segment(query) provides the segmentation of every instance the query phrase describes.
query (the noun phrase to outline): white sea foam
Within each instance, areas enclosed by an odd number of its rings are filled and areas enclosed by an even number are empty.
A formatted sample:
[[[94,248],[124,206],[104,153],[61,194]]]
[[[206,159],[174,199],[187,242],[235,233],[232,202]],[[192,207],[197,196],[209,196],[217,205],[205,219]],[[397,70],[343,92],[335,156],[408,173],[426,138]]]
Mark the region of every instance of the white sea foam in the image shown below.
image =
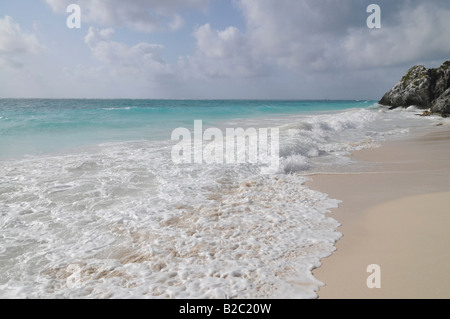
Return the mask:
[[[261,175],[258,165],[222,165],[172,164],[169,142],[132,142],[104,144],[85,150],[57,156],[32,157],[20,161],[0,161],[0,226],[2,243],[0,247],[0,297],[80,298],[314,298],[316,289],[321,283],[311,275],[311,270],[320,265],[320,259],[331,254],[340,235],[337,231],[338,223],[326,214],[340,202],[304,186],[305,178],[302,173],[324,163],[332,167],[339,164],[349,151],[360,148],[373,147],[382,139],[408,133],[408,126],[420,119],[395,112],[380,112],[373,110],[353,110],[340,113],[302,116],[288,119],[279,118],[271,121],[281,128],[281,168],[278,175]],[[310,159],[326,158],[321,164]]]
[[[130,110],[135,108],[133,107],[109,107],[105,108],[102,108],[102,110],[114,111],[119,110]]]
[[[330,254],[339,235],[335,230],[337,223],[324,215],[329,208],[336,207],[337,202],[303,186],[304,179],[298,176],[284,175],[266,177],[254,175],[252,169],[190,166],[175,167],[157,144],[124,144],[106,145],[97,153],[53,157],[2,163],[3,176],[0,183],[2,244],[0,285],[2,297],[84,297],[101,298],[142,297],[205,298],[228,297],[315,297],[309,285],[316,286],[320,283],[310,275],[310,270],[319,265],[319,259]],[[67,279],[79,281],[79,285],[67,285]],[[73,277],[72,269],[80,269],[79,274]]]

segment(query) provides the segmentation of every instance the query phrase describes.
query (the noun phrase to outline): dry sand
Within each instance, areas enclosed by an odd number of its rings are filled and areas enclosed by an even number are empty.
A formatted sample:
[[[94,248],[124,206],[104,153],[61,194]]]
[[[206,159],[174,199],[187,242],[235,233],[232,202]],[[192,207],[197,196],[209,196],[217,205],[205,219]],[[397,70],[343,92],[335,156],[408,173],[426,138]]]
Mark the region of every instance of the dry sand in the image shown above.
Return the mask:
[[[326,284],[318,292],[319,298],[450,298],[450,126],[433,127],[433,129],[422,137],[386,142],[379,148],[354,152],[353,158],[366,164],[360,173],[337,175],[314,175],[308,183],[309,188],[318,190],[343,201],[339,208],[329,214],[343,225],[338,229],[344,235],[336,244],[337,251],[330,257],[322,260],[322,266],[314,270],[315,277]],[[366,282],[368,276],[367,267],[372,264],[381,266],[381,288],[368,289]]]

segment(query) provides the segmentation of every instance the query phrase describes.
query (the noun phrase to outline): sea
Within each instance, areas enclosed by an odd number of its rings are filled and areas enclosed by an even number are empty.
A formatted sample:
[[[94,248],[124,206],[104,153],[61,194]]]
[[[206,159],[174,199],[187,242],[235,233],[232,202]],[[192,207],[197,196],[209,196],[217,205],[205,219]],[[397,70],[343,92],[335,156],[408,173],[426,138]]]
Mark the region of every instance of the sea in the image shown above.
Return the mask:
[[[360,164],[350,158],[351,151],[378,147],[383,141],[411,136],[416,129],[437,124],[442,120],[434,117],[420,117],[418,109],[390,110],[373,101],[170,100],[0,99],[0,298],[55,298],[120,299],[124,298],[167,299],[290,299],[317,298],[317,289],[324,284],[312,275],[312,270],[320,265],[321,259],[331,255],[340,236],[338,222],[329,216],[331,210],[339,206],[340,200],[306,187],[305,182],[317,173],[338,174],[356,172]],[[174,162],[173,149],[180,139],[173,139],[172,133],[178,128],[194,131],[194,121],[203,121],[202,129],[215,128],[226,132],[227,128],[275,128],[279,130],[278,169],[269,174],[261,172],[266,163]]]

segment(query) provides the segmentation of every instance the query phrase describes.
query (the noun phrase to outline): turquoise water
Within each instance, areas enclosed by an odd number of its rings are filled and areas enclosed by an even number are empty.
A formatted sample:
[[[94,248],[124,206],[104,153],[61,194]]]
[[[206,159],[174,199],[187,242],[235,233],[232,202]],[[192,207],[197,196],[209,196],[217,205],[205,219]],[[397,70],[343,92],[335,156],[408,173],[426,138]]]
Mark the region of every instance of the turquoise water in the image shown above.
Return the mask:
[[[178,127],[191,127],[194,120],[203,120],[204,125],[217,125],[226,120],[238,119],[242,120],[286,116],[293,114],[302,114],[338,111],[353,108],[366,108],[374,103],[369,101],[286,101],[212,100],[52,100],[30,99],[0,99],[0,158],[5,158],[54,152],[75,147],[109,142],[143,140],[170,140],[171,131]]]

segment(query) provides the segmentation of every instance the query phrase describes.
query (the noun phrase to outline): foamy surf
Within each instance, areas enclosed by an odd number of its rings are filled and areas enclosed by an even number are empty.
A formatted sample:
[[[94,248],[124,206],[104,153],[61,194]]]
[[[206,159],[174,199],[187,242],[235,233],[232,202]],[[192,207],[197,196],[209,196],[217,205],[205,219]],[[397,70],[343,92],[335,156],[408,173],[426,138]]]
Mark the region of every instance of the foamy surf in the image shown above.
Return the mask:
[[[154,152],[149,152],[150,145],[131,145],[121,144],[108,147],[96,154],[85,154],[37,159],[5,164],[1,169],[5,173],[0,185],[2,242],[0,287],[3,297],[71,298],[79,297],[100,298],[154,297],[169,298],[314,298],[314,287],[320,283],[310,275],[311,269],[319,265],[320,258],[329,255],[339,234],[334,231],[338,223],[324,215],[329,208],[336,207],[337,202],[303,186],[304,179],[295,175],[255,176],[251,170],[191,167],[176,168],[153,147]]]
[[[236,124],[262,126],[269,124],[280,128],[280,168],[277,174],[261,175],[259,165],[193,164],[175,165],[169,155],[173,142],[161,140],[121,141],[67,149],[54,154],[45,154],[0,161],[0,226],[2,242],[0,249],[0,296],[4,298],[314,298],[320,282],[312,276],[311,270],[320,265],[320,260],[333,252],[335,243],[342,235],[337,231],[338,223],[326,214],[340,202],[307,188],[305,175],[315,171],[345,169],[349,164],[347,156],[352,150],[376,146],[379,141],[409,134],[409,127],[434,119],[419,118],[412,112],[388,112],[376,109],[352,109],[329,112],[312,112],[295,114],[234,120]],[[220,125],[227,126],[231,120],[224,120]]]

